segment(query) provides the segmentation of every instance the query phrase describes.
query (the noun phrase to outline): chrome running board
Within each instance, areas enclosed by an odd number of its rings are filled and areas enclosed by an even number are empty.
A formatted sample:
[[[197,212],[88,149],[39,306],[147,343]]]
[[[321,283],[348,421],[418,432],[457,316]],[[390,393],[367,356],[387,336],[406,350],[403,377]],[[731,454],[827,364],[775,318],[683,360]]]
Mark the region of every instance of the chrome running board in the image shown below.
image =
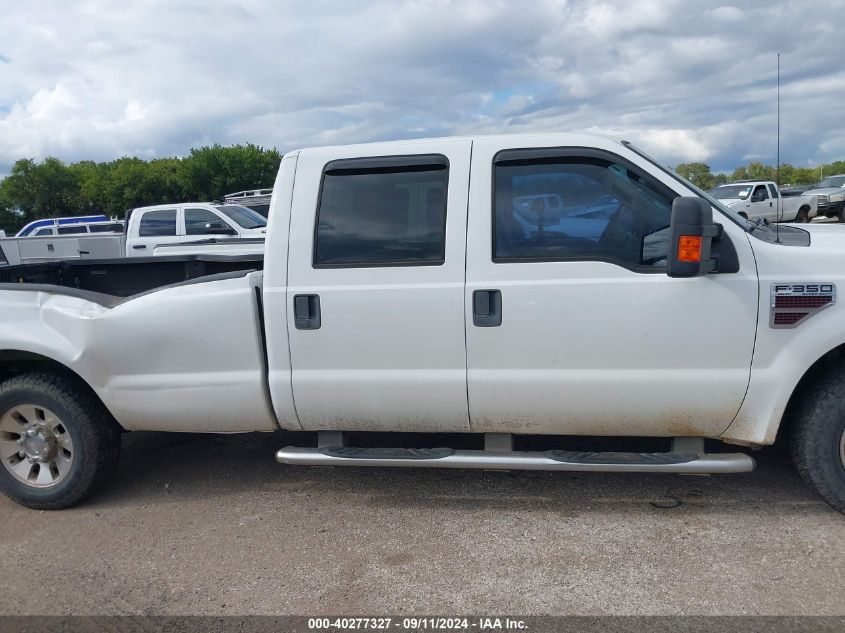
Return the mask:
[[[753,458],[743,453],[695,453],[691,452],[637,453],[583,452],[554,450],[541,452],[511,451],[456,450],[446,448],[423,449],[335,447],[308,448],[288,446],[277,451],[276,459],[279,463],[296,465],[409,467],[485,469],[614,472],[653,472],[707,474],[751,472],[755,466]]]

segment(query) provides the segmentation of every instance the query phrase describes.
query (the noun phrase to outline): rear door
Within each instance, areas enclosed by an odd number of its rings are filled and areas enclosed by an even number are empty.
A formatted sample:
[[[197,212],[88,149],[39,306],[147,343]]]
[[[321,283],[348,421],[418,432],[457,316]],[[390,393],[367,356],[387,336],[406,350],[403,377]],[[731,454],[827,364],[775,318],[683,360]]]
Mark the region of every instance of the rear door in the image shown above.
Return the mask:
[[[464,310],[466,221],[470,142],[457,140],[430,145],[416,144],[365,148],[373,156],[361,155],[359,149],[303,151],[298,158],[292,206],[287,297],[293,393],[296,411],[303,430],[468,431]]]
[[[680,186],[667,175],[657,178],[643,158],[611,142],[602,150],[578,147],[501,149],[501,141],[486,139],[474,143],[467,255],[467,309],[468,388],[472,431],[587,435],[718,436],[735,417],[748,384],[757,316],[757,276],[751,248],[741,228],[724,219],[725,232],[736,248],[740,271],[689,279],[667,277],[668,229],[672,202]],[[545,221],[524,212],[519,200],[553,192],[563,203],[561,217]]]
[[[130,235],[133,235],[128,241],[127,248],[129,256],[152,256],[155,245],[181,243],[183,231],[182,226],[181,213],[178,207],[138,210],[131,217]]]

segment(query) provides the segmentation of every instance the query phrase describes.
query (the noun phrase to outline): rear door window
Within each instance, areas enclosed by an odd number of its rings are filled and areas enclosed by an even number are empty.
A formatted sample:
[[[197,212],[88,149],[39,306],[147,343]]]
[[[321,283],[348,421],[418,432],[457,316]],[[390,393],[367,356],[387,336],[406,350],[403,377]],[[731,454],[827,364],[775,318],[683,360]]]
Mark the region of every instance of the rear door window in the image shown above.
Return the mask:
[[[139,230],[139,237],[177,236],[177,214],[176,209],[165,209],[163,210],[154,210],[145,212],[141,219]]]
[[[448,180],[448,160],[439,155],[412,157],[390,157],[368,160],[339,160],[329,164],[324,171],[317,219],[314,267],[354,267],[439,265],[445,262],[446,193]]]

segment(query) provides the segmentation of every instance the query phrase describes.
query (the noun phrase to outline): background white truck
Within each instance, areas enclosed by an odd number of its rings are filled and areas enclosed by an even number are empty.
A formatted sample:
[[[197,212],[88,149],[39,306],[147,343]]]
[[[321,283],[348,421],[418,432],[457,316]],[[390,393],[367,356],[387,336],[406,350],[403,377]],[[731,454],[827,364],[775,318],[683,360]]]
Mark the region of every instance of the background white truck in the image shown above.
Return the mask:
[[[137,208],[129,211],[125,223],[102,223],[104,228],[110,228],[109,232],[90,231],[92,225],[83,227],[83,231],[73,226],[53,228],[49,226],[38,228],[31,236],[0,239],[0,265],[13,265],[63,259],[108,259],[124,257],[144,257],[154,255],[156,247],[180,246],[178,253],[215,252],[207,247],[216,242],[231,243],[238,240],[245,240],[262,245],[266,234],[266,219],[257,212],[239,205],[204,203],[181,203]],[[238,254],[238,249],[220,247],[216,250]],[[50,235],[42,236],[38,231],[51,231]],[[158,254],[167,256],[166,250]]]
[[[818,199],[819,215],[838,218],[840,222],[845,221],[845,174],[829,176],[811,188],[805,191],[803,195],[815,195]]]
[[[764,226],[747,221],[624,142],[576,134],[422,140],[301,150],[284,156],[274,190],[265,256],[160,258],[45,263],[0,269],[0,457],[0,487],[14,499],[36,508],[60,508],[79,501],[109,479],[120,449],[120,432],[145,430],[222,433],[285,430],[313,432],[297,446],[281,447],[275,458],[284,464],[691,473],[745,472],[755,465],[750,455],[724,445],[757,446],[788,441],[800,473],[832,506],[845,511],[845,308],[836,300],[845,258],[845,237],[837,226]],[[527,196],[559,195],[557,227],[589,221],[589,232],[551,230],[522,209]],[[656,438],[656,452],[604,450],[597,439],[580,439],[595,450],[574,450],[571,436]],[[455,448],[450,433],[471,438],[475,448]]]
[[[745,218],[754,220],[762,218],[770,222],[789,222],[808,223],[818,214],[818,196],[806,194],[784,197],[775,183],[770,181],[744,181],[724,184],[711,189],[710,194],[724,204],[732,208]]]

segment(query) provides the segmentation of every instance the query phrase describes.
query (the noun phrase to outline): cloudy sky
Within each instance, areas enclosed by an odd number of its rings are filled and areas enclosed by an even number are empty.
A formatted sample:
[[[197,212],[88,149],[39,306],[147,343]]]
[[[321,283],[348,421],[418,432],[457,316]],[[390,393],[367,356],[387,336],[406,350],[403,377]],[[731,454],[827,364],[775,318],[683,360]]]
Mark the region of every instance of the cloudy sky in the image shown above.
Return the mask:
[[[719,171],[753,159],[775,162],[776,52],[782,52],[782,160],[805,166],[845,158],[845,0],[750,1],[727,4],[697,0],[228,0],[111,0],[38,1],[0,0],[0,175],[19,157],[107,160],[128,154],[149,157],[181,155],[198,144],[250,142],[286,150],[302,146],[439,135],[533,131],[590,130],[618,135],[637,142],[668,163],[702,159]]]

